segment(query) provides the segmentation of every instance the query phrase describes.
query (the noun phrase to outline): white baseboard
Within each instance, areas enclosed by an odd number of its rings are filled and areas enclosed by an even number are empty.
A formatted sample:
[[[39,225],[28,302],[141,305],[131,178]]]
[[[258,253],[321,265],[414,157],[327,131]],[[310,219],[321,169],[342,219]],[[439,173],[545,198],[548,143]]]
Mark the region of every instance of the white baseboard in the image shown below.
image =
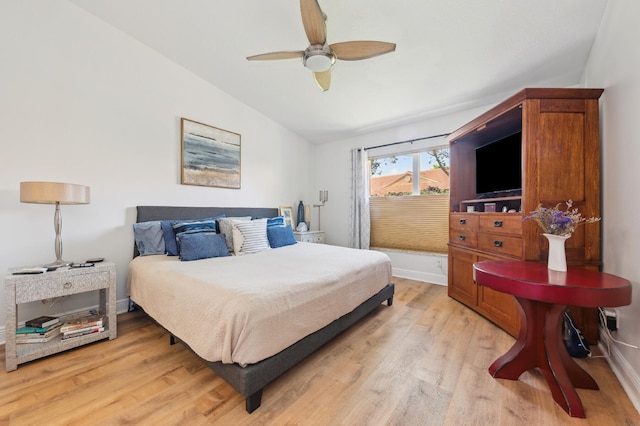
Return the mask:
[[[410,279],[440,285],[447,286],[448,280],[447,275],[441,275],[411,270],[397,268],[393,267],[392,270],[392,275],[397,277]]]
[[[129,298],[126,299],[118,300],[116,304],[116,308],[117,314],[120,314],[129,311]],[[6,342],[5,326],[3,325],[0,329],[0,344],[5,344]],[[97,305],[93,306],[87,307],[78,310],[78,312],[93,309],[95,309],[99,306]],[[55,315],[67,315],[73,312],[67,312],[65,313],[59,313]]]
[[[606,343],[609,343],[610,355],[606,359],[615,375],[618,379],[637,411],[640,413],[640,377],[636,371],[631,366],[622,354],[614,342],[610,341],[609,336],[604,332],[600,332],[600,342],[598,346],[603,353],[607,353]]]

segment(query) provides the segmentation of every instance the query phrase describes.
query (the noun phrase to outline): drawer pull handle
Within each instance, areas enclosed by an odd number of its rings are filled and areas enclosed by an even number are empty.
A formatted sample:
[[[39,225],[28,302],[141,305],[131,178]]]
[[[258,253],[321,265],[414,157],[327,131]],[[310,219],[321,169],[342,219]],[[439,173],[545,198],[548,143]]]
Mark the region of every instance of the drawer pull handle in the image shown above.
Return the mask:
[[[494,223],[494,227],[502,227],[503,223],[503,221],[501,220],[495,220]]]
[[[460,235],[459,238],[460,241],[465,241],[466,238],[465,235]]]
[[[63,288],[66,289],[70,289],[72,287],[72,283],[70,282],[66,282],[63,284]]]
[[[497,247],[502,247],[503,243],[502,241],[496,240],[494,242],[494,246]]]
[[[459,222],[461,225],[465,225],[466,223],[466,219],[463,218],[459,220]]]

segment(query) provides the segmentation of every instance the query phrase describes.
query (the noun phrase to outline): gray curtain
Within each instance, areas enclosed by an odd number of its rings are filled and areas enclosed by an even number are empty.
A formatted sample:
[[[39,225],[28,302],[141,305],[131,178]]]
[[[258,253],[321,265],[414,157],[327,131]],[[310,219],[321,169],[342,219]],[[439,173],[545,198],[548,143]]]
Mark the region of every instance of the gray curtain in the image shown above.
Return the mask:
[[[351,181],[351,222],[349,239],[350,248],[369,249],[370,245],[370,220],[369,197],[369,166],[368,155],[364,148],[359,149],[353,149],[351,152],[352,172]]]

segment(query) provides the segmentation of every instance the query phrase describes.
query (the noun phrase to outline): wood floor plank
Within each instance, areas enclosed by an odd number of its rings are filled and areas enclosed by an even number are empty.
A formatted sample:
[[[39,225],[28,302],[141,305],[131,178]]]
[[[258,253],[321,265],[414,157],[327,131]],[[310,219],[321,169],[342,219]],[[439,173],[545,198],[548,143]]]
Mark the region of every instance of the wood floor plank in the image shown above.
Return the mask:
[[[572,419],[553,401],[543,376],[537,371],[526,372],[517,381],[493,379],[486,368],[511,347],[514,339],[480,316],[447,296],[447,288],[396,277],[396,293],[393,307],[382,306],[265,388],[261,407],[252,414],[246,414],[243,398],[181,344],[169,345],[168,333],[140,310],[118,316],[119,337],[112,341],[104,341],[22,365],[14,372],[0,372],[0,424],[97,425],[139,424],[160,425],[199,425],[203,424],[244,425],[493,425],[549,424],[558,425],[640,425],[640,416],[603,358],[582,359],[577,362],[595,378],[601,390],[577,390],[587,413],[587,419]],[[4,361],[4,347],[0,347],[0,361]]]

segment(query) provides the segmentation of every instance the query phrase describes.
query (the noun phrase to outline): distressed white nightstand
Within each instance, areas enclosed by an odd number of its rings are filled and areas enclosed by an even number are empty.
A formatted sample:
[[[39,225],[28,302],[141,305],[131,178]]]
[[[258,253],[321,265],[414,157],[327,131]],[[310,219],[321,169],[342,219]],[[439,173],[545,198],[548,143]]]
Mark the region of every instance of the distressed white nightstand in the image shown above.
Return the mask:
[[[5,349],[6,371],[13,371],[20,364],[106,338],[113,339],[117,338],[116,297],[116,268],[114,263],[103,261],[92,267],[78,268],[60,268],[56,271],[30,275],[15,275],[11,273],[22,270],[19,268],[11,269],[5,279],[5,299],[6,321],[5,336],[6,342]],[[17,312],[19,304],[75,294],[98,290],[99,294],[99,312],[107,314],[107,322],[104,332],[90,334],[63,341],[60,335],[48,342],[16,345]]]
[[[318,243],[325,244],[325,231],[304,231],[306,232],[293,231],[296,241],[303,242]]]

